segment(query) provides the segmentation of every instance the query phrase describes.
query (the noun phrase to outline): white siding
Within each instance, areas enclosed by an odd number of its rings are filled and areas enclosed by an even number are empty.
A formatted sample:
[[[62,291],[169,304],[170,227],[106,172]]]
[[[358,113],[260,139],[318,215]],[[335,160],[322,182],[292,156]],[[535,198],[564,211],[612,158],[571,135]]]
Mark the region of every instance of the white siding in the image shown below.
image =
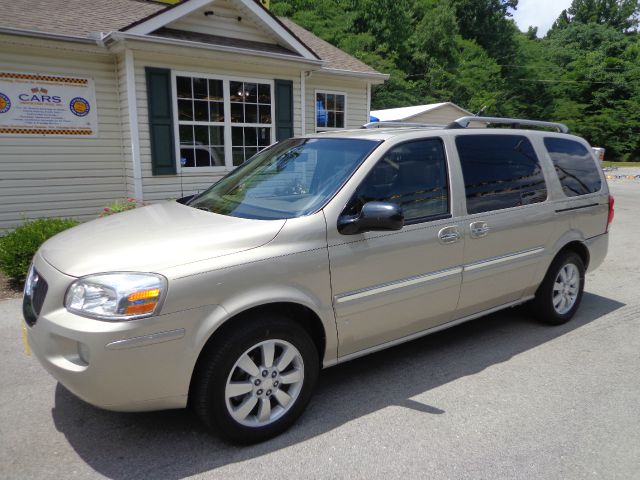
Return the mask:
[[[290,62],[246,56],[241,63],[236,56],[230,54],[189,50],[175,50],[177,54],[169,54],[165,48],[165,53],[142,52],[137,49],[134,53],[136,72],[137,99],[144,201],[148,202],[171,198],[177,198],[204,190],[226,172],[185,171],[181,174],[154,176],[152,172],[148,120],[148,109],[144,67],[150,66],[194,73],[243,77],[272,80],[277,79],[292,80],[294,87],[293,91],[294,101],[294,135],[300,135],[300,67]]]
[[[275,37],[269,34],[248,16],[239,10],[227,0],[218,0],[205,7],[201,8],[186,16],[166,26],[169,28],[227,37],[276,44]],[[214,15],[204,16],[205,11],[213,11]]]
[[[367,82],[361,79],[338,76],[331,76],[324,73],[314,72],[311,77],[306,79],[306,133],[314,133],[316,130],[316,104],[315,106],[316,91],[324,91],[341,92],[346,94],[346,128],[359,128],[369,121],[368,115],[367,94]]]
[[[125,171],[122,150],[121,104],[118,94],[115,55],[102,53],[96,47],[50,41],[0,36],[0,70],[71,75],[93,78],[95,82],[98,117],[98,136],[94,138],[57,138],[32,136],[0,137],[0,235],[23,222],[23,218],[54,217],[70,217],[85,220],[95,217],[105,205],[126,195],[124,184]]]

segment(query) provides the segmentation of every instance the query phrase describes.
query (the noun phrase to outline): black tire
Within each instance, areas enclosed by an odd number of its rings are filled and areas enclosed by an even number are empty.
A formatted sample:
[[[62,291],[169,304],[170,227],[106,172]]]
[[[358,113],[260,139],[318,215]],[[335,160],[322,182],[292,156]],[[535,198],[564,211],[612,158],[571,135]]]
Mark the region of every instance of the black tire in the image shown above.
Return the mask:
[[[251,444],[263,441],[278,435],[291,426],[302,413],[309,401],[317,381],[319,370],[319,356],[316,346],[305,329],[285,316],[274,314],[266,314],[231,320],[239,324],[208,343],[201,355],[195,370],[190,395],[190,404],[202,421],[223,438],[236,444]],[[278,404],[275,392],[277,385],[272,387],[274,392],[269,400],[277,408],[288,409],[280,417],[265,425],[247,426],[234,419],[229,410],[227,402],[236,401],[237,397],[228,401],[225,395],[228,380],[231,376],[244,373],[236,364],[245,352],[262,343],[272,341],[287,343],[295,347],[302,360],[303,379],[296,384],[296,397],[287,407],[282,407]],[[255,420],[257,423],[260,404],[269,390],[264,390],[254,410],[256,414],[248,416],[245,421]],[[249,396],[255,397],[258,392],[254,391],[238,398],[249,400]],[[277,350],[273,364],[274,370],[277,365]],[[246,374],[250,383],[254,382],[253,378]],[[281,389],[288,388],[282,381]],[[250,355],[256,355],[252,349]],[[270,380],[270,374],[265,379]]]
[[[553,325],[560,325],[569,321],[574,315],[578,309],[583,295],[585,267],[582,258],[574,252],[570,251],[561,251],[556,257],[549,268],[543,281],[536,292],[535,298],[532,302],[533,311],[537,319],[542,322]],[[577,295],[571,307],[566,311],[556,309],[554,305],[554,286],[562,269],[573,264],[577,269],[579,281]]]

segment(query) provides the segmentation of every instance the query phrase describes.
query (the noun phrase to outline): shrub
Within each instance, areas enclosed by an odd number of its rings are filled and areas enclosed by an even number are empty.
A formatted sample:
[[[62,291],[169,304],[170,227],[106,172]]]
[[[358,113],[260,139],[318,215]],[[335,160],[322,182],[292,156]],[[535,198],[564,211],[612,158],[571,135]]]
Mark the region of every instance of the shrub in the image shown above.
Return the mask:
[[[39,248],[46,240],[60,232],[80,224],[76,220],[68,219],[44,218],[28,221],[5,236],[0,238],[0,269],[11,279],[17,282],[23,282],[26,278],[31,260]]]
[[[128,198],[125,200],[119,200],[115,201],[108,205],[104,208],[100,215],[102,217],[107,216],[129,210],[131,210],[144,205],[138,203],[136,199],[132,198]]]

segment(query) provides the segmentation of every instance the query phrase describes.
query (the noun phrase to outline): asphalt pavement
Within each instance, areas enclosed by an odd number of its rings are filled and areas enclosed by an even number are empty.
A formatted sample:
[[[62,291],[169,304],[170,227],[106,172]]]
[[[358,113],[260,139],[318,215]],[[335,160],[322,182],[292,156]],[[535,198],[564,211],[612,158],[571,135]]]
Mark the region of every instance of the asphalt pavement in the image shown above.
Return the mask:
[[[192,478],[251,479],[292,478],[567,479],[640,479],[640,207],[640,182],[610,182],[616,201],[616,219],[611,233],[609,255],[603,267],[588,276],[582,307],[570,324],[557,327],[542,326],[529,319],[522,308],[505,311],[322,372],[315,397],[298,423],[283,436],[253,447],[236,447],[224,443],[203,429],[188,411],[127,414],[102,411],[77,399],[51,378],[32,357],[25,356],[21,341],[19,299],[0,303],[0,479],[173,479]]]

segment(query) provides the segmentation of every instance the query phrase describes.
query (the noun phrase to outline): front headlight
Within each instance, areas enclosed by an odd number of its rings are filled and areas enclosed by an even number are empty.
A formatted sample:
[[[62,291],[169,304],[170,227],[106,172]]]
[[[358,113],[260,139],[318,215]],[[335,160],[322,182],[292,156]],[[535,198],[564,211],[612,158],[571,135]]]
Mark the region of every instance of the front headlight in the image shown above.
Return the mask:
[[[65,297],[65,307],[71,312],[91,318],[114,321],[131,320],[151,316],[158,313],[167,290],[167,280],[162,275],[147,273],[104,273],[80,278],[69,287]]]

